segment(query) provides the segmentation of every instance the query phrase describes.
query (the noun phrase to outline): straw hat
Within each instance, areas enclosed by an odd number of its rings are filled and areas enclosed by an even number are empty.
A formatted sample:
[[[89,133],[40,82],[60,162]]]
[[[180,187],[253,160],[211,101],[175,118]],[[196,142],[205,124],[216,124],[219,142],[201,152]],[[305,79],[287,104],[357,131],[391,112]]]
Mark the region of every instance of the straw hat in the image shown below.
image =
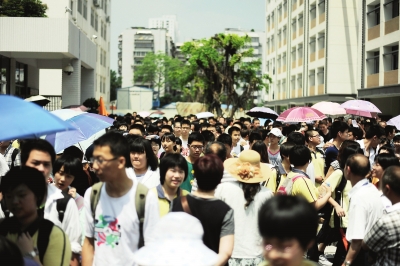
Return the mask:
[[[203,244],[203,227],[199,220],[193,216],[183,212],[171,212],[159,220],[155,227],[153,232],[154,240],[148,243],[138,251],[134,253],[134,261],[137,265],[146,266],[181,266],[185,265],[204,266],[210,266],[215,265],[218,259],[218,255],[212,250]]]
[[[267,165],[260,162],[260,154],[253,150],[245,150],[240,153],[239,158],[232,158],[225,160],[224,164],[224,168],[235,178],[239,181],[245,183],[259,183],[265,181],[272,173],[271,169]]]

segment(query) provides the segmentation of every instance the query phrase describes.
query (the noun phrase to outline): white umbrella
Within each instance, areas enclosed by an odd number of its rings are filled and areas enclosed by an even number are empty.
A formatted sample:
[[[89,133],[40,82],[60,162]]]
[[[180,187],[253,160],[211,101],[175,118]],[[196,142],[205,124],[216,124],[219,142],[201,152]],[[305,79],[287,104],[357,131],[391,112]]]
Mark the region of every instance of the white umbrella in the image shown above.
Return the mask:
[[[151,114],[151,112],[147,111],[142,111],[137,114],[144,118],[150,116]]]
[[[214,117],[214,114],[210,112],[201,112],[197,114],[196,113],[196,117],[199,118],[197,119],[204,118]]]
[[[37,96],[32,96],[28,98],[25,99],[25,101],[33,102],[39,105],[39,106],[43,106],[47,105],[50,101],[50,100],[40,95],[35,95]]]

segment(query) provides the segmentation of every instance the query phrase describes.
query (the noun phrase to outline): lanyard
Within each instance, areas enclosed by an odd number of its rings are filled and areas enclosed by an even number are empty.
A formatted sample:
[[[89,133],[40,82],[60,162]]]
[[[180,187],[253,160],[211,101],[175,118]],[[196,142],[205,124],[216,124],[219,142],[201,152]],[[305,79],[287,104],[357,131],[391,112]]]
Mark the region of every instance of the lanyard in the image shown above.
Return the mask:
[[[304,172],[295,168],[290,169],[292,170],[292,172],[304,175],[305,176],[309,179],[311,178]]]

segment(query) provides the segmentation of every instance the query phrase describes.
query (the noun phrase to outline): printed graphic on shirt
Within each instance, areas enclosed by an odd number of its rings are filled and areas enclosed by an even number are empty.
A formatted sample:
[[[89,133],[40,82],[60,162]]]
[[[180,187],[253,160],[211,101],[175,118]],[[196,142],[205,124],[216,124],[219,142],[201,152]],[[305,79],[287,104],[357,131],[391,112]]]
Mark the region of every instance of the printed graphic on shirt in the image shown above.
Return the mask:
[[[115,248],[115,246],[119,244],[120,238],[121,237],[120,226],[118,223],[118,219],[114,218],[115,217],[104,215],[106,216],[100,215],[98,220],[96,220],[95,229],[97,244],[99,246],[103,244],[110,247]]]
[[[189,148],[182,147],[181,155],[185,157],[189,156]]]

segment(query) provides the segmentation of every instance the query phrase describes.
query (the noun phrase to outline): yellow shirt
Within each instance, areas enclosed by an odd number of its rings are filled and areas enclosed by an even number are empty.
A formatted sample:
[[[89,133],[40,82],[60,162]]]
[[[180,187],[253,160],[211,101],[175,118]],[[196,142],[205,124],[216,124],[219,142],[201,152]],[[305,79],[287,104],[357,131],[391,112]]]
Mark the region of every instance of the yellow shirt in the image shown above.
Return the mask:
[[[325,176],[324,172],[325,162],[324,155],[319,152],[311,152],[312,162],[314,169],[315,177],[320,177],[324,178]],[[321,185],[320,184],[316,182],[315,185],[317,188]]]
[[[304,176],[297,179],[296,180],[293,184],[292,191],[292,195],[297,196],[295,195],[303,196],[309,203],[313,203],[314,202],[318,199],[317,194],[318,196],[318,192],[315,186],[311,181],[310,179]],[[302,174],[299,174],[294,172],[290,172],[287,176],[287,178],[293,178]]]
[[[342,194],[341,206],[345,212],[345,216],[341,218],[341,228],[347,228],[348,221],[349,201],[349,192],[352,188],[350,181],[347,181],[347,182]],[[344,177],[341,170],[335,170],[328,178],[325,182],[325,183],[329,183],[330,187],[331,187],[332,193],[331,197],[335,200],[335,190],[339,185],[341,181]],[[331,228],[334,228],[334,216],[335,210],[333,210],[331,216],[329,224]]]
[[[67,235],[59,227],[54,225],[50,234],[49,241],[46,251],[44,255],[42,266],[51,266],[55,265],[68,266],[70,265],[71,255],[72,255],[71,251],[70,242]],[[19,234],[14,234],[8,233],[6,238],[15,243],[16,243]],[[37,230],[32,237],[33,242],[35,247],[37,247],[38,234],[39,230]]]
[[[264,185],[266,187],[272,191],[274,193],[276,193],[277,189],[277,171],[274,169],[272,169],[272,175],[269,177]],[[281,179],[279,185],[278,183],[278,188],[286,178],[288,176],[285,174],[281,174]]]
[[[169,213],[171,206],[171,201],[168,201],[170,200],[166,198],[163,190],[161,184],[156,187],[152,188],[151,191],[157,195],[159,204],[159,208],[160,218],[164,216]],[[175,198],[179,196],[185,196],[189,194],[189,192],[180,188],[178,188],[177,195],[175,195]]]

